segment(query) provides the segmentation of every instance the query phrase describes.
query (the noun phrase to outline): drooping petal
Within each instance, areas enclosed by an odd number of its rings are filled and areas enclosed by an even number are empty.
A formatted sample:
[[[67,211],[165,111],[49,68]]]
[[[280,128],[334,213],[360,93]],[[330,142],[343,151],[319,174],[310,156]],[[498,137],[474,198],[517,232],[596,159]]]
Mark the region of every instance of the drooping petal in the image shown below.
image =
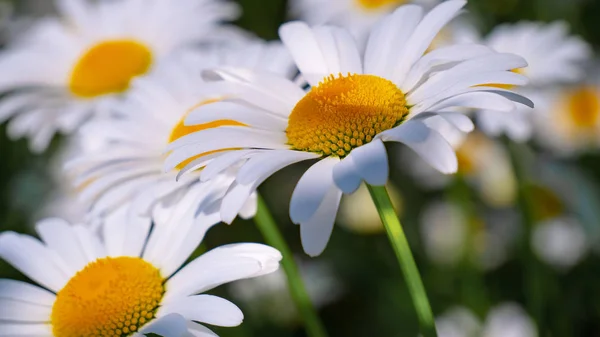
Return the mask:
[[[298,224],[308,220],[312,217],[322,203],[326,195],[333,184],[333,175],[332,171],[335,165],[339,163],[339,158],[333,157],[328,157],[312,165],[304,174],[298,182],[291,197],[290,206],[290,217],[294,223]]]
[[[305,252],[310,256],[318,256],[323,252],[328,242],[332,232],[342,194],[342,191],[338,189],[335,185],[331,185],[329,191],[320,206],[311,218],[304,222],[300,223],[300,231],[302,243]]]
[[[380,139],[374,139],[372,142],[357,148],[351,152],[356,171],[369,185],[382,186],[386,184],[389,176],[389,166],[385,146]]]
[[[342,160],[338,164],[334,166],[332,173],[333,173],[333,179],[337,187],[343,191],[343,193],[349,194],[355,192],[359,187],[362,179],[358,172],[354,163],[352,153],[350,153],[347,157]]]

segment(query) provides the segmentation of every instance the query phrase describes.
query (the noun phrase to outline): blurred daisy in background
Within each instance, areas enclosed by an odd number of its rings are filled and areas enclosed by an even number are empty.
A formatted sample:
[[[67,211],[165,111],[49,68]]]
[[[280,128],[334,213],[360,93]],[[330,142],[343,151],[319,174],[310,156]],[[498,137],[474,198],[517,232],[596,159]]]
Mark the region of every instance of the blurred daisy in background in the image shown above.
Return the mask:
[[[423,55],[441,28],[459,13],[466,1],[446,1],[424,16],[422,7],[412,5],[402,6],[378,24],[371,33],[364,55],[360,53],[351,35],[343,29],[326,26],[311,28],[301,21],[284,24],[280,29],[280,36],[290,51],[303,77],[313,87],[307,93],[285,77],[228,67],[218,68],[208,74],[223,80],[215,82],[230,99],[201,106],[187,117],[185,125],[211,123],[226,119],[235,121],[234,126],[221,126],[191,133],[172,142],[168,148],[171,152],[165,161],[165,170],[169,171],[186,163],[192,158],[216,151],[217,158],[207,164],[189,163],[189,167],[206,167],[201,173],[201,180],[211,180],[208,172],[226,171],[236,159],[241,162],[241,167],[221,206],[222,214],[237,214],[259,185],[275,172],[291,164],[312,159],[320,159],[302,176],[293,193],[290,205],[290,218],[299,225],[304,250],[311,256],[320,255],[329,239],[343,193],[350,194],[357,190],[362,182],[378,186],[387,184],[389,168],[384,141],[402,142],[420,154],[429,164],[444,173],[454,173],[458,166],[453,149],[441,135],[422,121],[432,116],[441,116],[462,130],[472,130],[471,120],[462,114],[446,110],[457,106],[470,107],[495,107],[511,111],[516,104],[509,98],[478,85],[489,83],[525,85],[525,77],[508,70],[527,66],[521,57],[510,54],[498,54],[486,47],[477,45],[457,45],[438,49]]]
[[[538,335],[535,323],[519,305],[512,303],[501,303],[489,310],[483,324],[473,312],[466,308],[462,307],[456,307],[450,309],[436,319],[439,337],[537,337]]]
[[[435,263],[442,266],[457,266],[464,262],[470,265],[486,270],[492,270],[502,265],[510,256],[510,252],[516,243],[516,239],[521,231],[516,214],[508,210],[495,210],[474,214],[467,212],[465,208],[453,201],[435,201],[426,206],[421,215],[420,229],[425,251],[430,259]]]
[[[222,96],[200,78],[201,69],[219,66],[234,66],[261,70],[282,76],[291,76],[294,66],[286,49],[279,43],[253,39],[233,46],[215,46],[202,53],[190,53],[181,58],[181,62],[165,63],[151,75],[137,80],[133,84],[128,98],[113,106],[113,113],[116,117],[93,120],[82,128],[82,142],[93,149],[89,151],[85,150],[67,165],[77,177],[74,182],[82,202],[90,208],[90,216],[104,216],[125,203],[132,203],[137,213],[145,213],[154,204],[161,201],[170,204],[176,203],[182,195],[193,189],[198,198],[197,203],[191,207],[198,210],[198,217],[210,222],[219,222],[219,200],[233,182],[234,176],[215,171],[214,180],[200,185],[199,172],[193,171],[177,180],[179,174],[185,163],[165,174],[162,169],[166,148],[169,143],[195,131],[220,125],[236,125],[234,121],[223,120],[202,125],[186,126],[183,121],[188,114],[207,102],[221,100]],[[253,217],[256,206],[255,200],[250,200],[244,209],[240,211],[242,217]],[[202,160],[208,160],[213,156],[204,156]],[[234,221],[236,214],[226,222]]]
[[[278,269],[281,255],[277,250],[260,244],[242,243],[218,247],[185,264],[210,227],[193,225],[192,217],[164,220],[164,215],[157,211],[152,229],[148,218],[130,217],[123,212],[114,215],[99,228],[100,235],[83,225],[71,225],[57,217],[39,222],[36,229],[42,241],[29,236],[10,232],[0,233],[0,256],[40,286],[36,286],[20,281],[5,279],[0,280],[0,331],[7,335],[62,336],[116,335],[123,336],[140,336],[150,333],[166,336],[183,336],[185,332],[193,336],[217,336],[200,323],[221,326],[237,326],[243,321],[243,315],[239,308],[229,301],[215,296],[199,294],[226,283],[241,279],[255,277],[273,272]]]
[[[502,144],[480,132],[476,131],[464,136],[453,144],[458,160],[458,174],[469,183],[488,206],[500,208],[512,206],[516,199],[517,184],[515,180],[509,156]],[[419,184],[429,189],[440,189],[448,187],[452,182],[452,177],[447,177],[432,169],[418,157],[404,151],[398,160],[402,162],[410,162],[409,173],[417,178]]]
[[[162,0],[121,0],[105,2],[93,2],[85,0],[56,0],[60,17],[49,17],[40,20],[9,44],[8,48],[0,53],[0,91],[10,93],[0,104],[0,121],[11,119],[7,129],[8,136],[14,139],[25,136],[30,138],[30,149],[37,152],[44,150],[56,132],[69,134],[94,114],[105,114],[109,105],[129,90],[132,78],[152,72],[159,63],[178,52],[214,38],[219,22],[236,18],[239,10],[235,4],[222,0],[182,0],[174,7],[171,2]]]
[[[590,58],[592,51],[588,44],[582,39],[576,36],[569,35],[569,26],[564,22],[560,21],[548,24],[536,22],[522,22],[515,24],[505,24],[496,27],[482,42],[499,52],[512,53],[522,56],[527,60],[529,66],[513,69],[514,72],[522,74],[530,80],[528,86],[523,88],[500,85],[497,89],[513,89],[525,96],[533,98],[538,90],[563,83],[575,82],[582,79],[585,73],[584,68],[584,62]],[[494,136],[505,134],[515,141],[524,141],[529,140],[532,134],[532,122],[531,109],[520,107],[508,113],[482,109],[476,115],[479,127],[485,132]]]
[[[557,87],[539,94],[537,98],[538,105],[534,118],[538,142],[556,154],[563,156],[572,156],[579,153],[589,151],[596,151],[600,146],[600,86],[584,82],[576,85]]]
[[[347,29],[360,41],[366,40],[369,32],[374,25],[381,19],[392,12],[399,6],[413,3],[431,8],[441,1],[439,0],[337,0],[333,1],[327,0],[290,0],[290,9],[292,16],[306,22],[311,25],[332,24]]]

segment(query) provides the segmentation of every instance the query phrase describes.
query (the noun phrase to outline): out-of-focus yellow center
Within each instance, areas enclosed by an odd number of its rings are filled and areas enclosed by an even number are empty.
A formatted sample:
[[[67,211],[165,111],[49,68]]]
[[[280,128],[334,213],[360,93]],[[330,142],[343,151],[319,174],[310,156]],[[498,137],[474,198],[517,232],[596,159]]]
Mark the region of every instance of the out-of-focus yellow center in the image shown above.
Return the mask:
[[[590,87],[582,87],[571,94],[568,99],[568,113],[569,113],[573,123],[576,127],[585,128],[591,128],[596,126],[600,118],[600,98],[597,89]]]
[[[500,88],[501,89],[511,90],[515,88],[517,86],[510,84],[485,84],[481,86],[483,86]],[[512,69],[511,72],[516,73],[522,75],[524,75],[525,71],[525,68],[520,68],[516,69]]]
[[[102,42],[90,48],[77,62],[72,71],[69,88],[72,94],[79,97],[86,98],[91,98],[107,94],[123,92],[128,89],[130,82],[134,77],[144,74],[150,69],[153,57],[149,48],[141,43],[131,40],[113,40]]]
[[[391,6],[393,5],[398,6],[407,2],[406,0],[356,0],[359,6],[367,10],[374,10],[379,9],[386,6]]]
[[[203,105],[220,101],[220,99],[208,99],[197,104],[188,110],[181,119],[174,127],[171,132],[168,142],[170,143],[176,140],[192,133],[208,129],[224,126],[245,126],[245,124],[232,120],[219,120],[203,124],[186,126],[184,123],[186,118],[190,112]],[[179,164],[176,168],[180,170],[188,164],[201,157],[219,151],[212,151],[210,152],[204,153],[190,158]]]
[[[58,294],[52,310],[51,322],[54,336],[59,337],[94,336],[129,336],[153,318],[165,291],[162,278],[158,269],[140,258],[124,257],[99,259],[89,264],[81,271],[76,274]]]
[[[533,184],[528,186],[527,186],[531,195],[531,199],[535,201],[532,206],[533,210],[533,215],[536,221],[541,222],[555,218],[564,213],[564,206],[559,196],[551,190],[545,187]]]
[[[298,150],[343,157],[349,154],[352,149],[370,142],[376,134],[394,127],[400,124],[408,114],[408,110],[404,94],[395,84],[388,80],[377,76],[369,75],[349,75],[343,77],[340,73],[339,77],[331,76],[326,78],[303,97],[296,105],[290,115],[286,131],[289,145]]]

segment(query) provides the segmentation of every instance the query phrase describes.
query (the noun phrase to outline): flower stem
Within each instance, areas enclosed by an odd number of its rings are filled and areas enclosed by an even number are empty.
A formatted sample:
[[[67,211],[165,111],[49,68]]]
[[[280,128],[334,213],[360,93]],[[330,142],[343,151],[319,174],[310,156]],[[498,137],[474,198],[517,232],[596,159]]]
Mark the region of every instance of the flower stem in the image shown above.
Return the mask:
[[[308,335],[312,337],[326,337],[327,334],[323,324],[318,316],[306,290],[304,283],[300,275],[299,270],[295,262],[291,251],[278,228],[263,198],[259,194],[258,199],[258,206],[257,213],[254,220],[259,230],[262,234],[267,244],[279,250],[282,254],[283,258],[281,263],[286,274],[289,288],[291,295],[304,322]]]
[[[402,271],[407,283],[412,300],[416,310],[420,325],[421,331],[424,337],[437,337],[435,322],[426,292],[419,273],[401,224],[394,210],[389,196],[384,186],[375,186],[367,185],[372,198],[387,232],[390,241],[394,250]]]

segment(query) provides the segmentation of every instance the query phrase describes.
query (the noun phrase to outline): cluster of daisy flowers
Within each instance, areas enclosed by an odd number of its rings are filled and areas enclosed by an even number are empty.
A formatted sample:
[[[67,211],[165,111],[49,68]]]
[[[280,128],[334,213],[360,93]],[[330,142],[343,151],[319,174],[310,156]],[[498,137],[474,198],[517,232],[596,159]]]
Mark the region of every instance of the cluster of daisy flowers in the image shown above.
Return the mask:
[[[569,35],[564,23],[502,25],[483,38],[462,17],[466,0],[433,1],[363,0],[334,1],[324,8],[319,0],[291,0],[290,12],[304,20],[285,23],[279,28],[280,41],[264,41],[230,24],[241,12],[235,3],[222,0],[117,0],[113,1],[55,0],[58,16],[41,19],[12,39],[0,53],[0,118],[10,139],[27,138],[32,152],[44,152],[57,133],[69,136],[69,152],[58,164],[61,177],[70,185],[73,197],[51,209],[54,214],[36,224],[37,238],[12,232],[0,233],[0,256],[38,285],[7,279],[0,280],[0,336],[216,336],[206,325],[237,326],[244,316],[237,306],[225,299],[202,293],[229,282],[277,272],[281,259],[293,261],[288,253],[259,243],[239,243],[220,246],[190,260],[210,228],[221,223],[231,224],[237,217],[252,219],[265,207],[257,188],[274,173],[305,160],[311,163],[294,188],[289,205],[289,219],[299,226],[302,248],[310,257],[320,256],[329,242],[343,198],[367,186],[374,197],[388,183],[391,165],[385,143],[401,143],[430,168],[443,174],[459,173],[472,176],[482,193],[502,204],[496,188],[509,186],[493,178],[513,177],[509,167],[489,165],[500,151],[492,138],[503,134],[518,142],[537,137],[548,145],[566,152],[599,142],[600,100],[596,86],[578,86],[585,73],[580,64],[591,56],[589,48],[581,39]],[[414,176],[426,175],[427,169],[417,168]],[[467,136],[477,125],[483,133]]]

